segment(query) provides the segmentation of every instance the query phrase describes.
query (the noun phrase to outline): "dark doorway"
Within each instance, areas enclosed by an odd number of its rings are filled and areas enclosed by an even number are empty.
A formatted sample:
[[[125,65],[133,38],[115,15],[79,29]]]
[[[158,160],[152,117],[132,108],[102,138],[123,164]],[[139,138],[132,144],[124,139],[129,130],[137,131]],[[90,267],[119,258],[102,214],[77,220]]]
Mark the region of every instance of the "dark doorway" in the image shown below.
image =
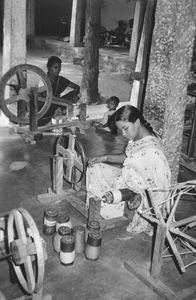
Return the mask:
[[[35,34],[38,35],[54,36],[65,37],[70,35],[71,16],[72,10],[72,0],[36,0],[35,3]]]

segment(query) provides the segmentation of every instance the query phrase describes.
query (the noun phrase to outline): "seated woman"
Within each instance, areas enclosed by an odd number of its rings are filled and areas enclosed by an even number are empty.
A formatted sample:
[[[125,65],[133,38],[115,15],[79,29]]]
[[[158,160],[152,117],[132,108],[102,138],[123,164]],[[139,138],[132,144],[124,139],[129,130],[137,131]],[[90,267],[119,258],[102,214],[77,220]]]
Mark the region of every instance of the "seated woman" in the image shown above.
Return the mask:
[[[48,78],[49,78],[52,85],[53,95],[55,97],[61,98],[66,100],[66,103],[76,103],[80,89],[79,85],[76,84],[68,79],[64,77],[59,75],[61,68],[62,60],[56,56],[52,56],[48,58],[47,67],[48,71],[47,74]],[[45,115],[39,122],[49,122],[55,113],[55,112],[60,106],[63,111],[65,108],[63,105],[62,107],[57,104],[51,104],[50,108],[49,109]],[[70,89],[72,90],[65,93],[68,88],[72,88]],[[64,95],[61,94],[63,93]]]
[[[158,204],[163,203],[165,195],[163,193],[151,191],[151,189],[158,187],[166,187],[170,185],[171,177],[171,172],[160,142],[149,123],[148,124],[138,109],[130,105],[126,105],[117,110],[112,117],[111,129],[116,135],[119,130],[128,141],[126,148],[124,153],[116,155],[106,155],[98,157],[89,158],[89,166],[87,170],[87,206],[88,204],[88,199],[94,195],[101,197],[108,191],[125,188],[127,188],[141,195],[142,199],[141,203],[138,209],[136,210],[132,221],[128,227],[127,230],[133,233],[145,231],[151,234],[151,229],[148,223],[137,212],[149,207],[147,192],[148,191],[152,201]],[[109,213],[111,219],[112,215],[110,211],[114,211],[114,217],[116,217],[116,213],[114,207],[118,205],[117,210],[123,209],[117,204],[110,204],[104,203],[107,213],[102,215],[105,219]],[[106,164],[105,162],[123,164],[121,168]],[[166,209],[163,204],[161,209]],[[122,201],[119,205],[123,205]]]

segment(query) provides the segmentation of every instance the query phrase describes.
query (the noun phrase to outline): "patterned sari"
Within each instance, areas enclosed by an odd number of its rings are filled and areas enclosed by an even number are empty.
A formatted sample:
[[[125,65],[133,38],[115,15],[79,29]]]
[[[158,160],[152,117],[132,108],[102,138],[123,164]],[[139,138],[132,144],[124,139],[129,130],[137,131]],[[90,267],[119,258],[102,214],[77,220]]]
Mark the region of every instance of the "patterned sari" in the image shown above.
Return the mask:
[[[163,192],[155,192],[151,191],[155,188],[165,188],[171,184],[171,172],[168,163],[161,146],[159,139],[153,136],[147,136],[135,142],[129,141],[125,150],[126,157],[124,161],[122,169],[103,163],[96,164],[87,169],[87,207],[89,197],[95,195],[101,198],[106,191],[117,189],[128,188],[137,193],[140,193],[142,197],[142,201],[138,209],[136,210],[132,221],[129,225],[127,229],[130,232],[138,233],[144,231],[148,232],[149,228],[148,223],[137,213],[142,211],[141,210],[149,208],[149,203],[146,194],[146,190],[150,191],[150,197],[152,198],[153,202],[160,206],[167,195]],[[122,202],[119,204],[104,204],[106,213],[103,217],[107,220],[107,209],[109,213],[112,209],[114,213],[113,217],[117,216],[119,210],[123,211],[124,207],[124,203]],[[115,210],[115,205],[116,207],[116,213]]]

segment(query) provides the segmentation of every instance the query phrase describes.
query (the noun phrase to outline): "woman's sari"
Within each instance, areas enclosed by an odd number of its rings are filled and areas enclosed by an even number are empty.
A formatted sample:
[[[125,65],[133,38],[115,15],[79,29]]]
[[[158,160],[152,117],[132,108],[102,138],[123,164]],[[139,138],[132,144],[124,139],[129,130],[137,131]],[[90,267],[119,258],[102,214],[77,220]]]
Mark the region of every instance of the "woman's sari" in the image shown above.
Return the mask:
[[[87,207],[88,205],[88,199],[94,195],[95,195],[101,198],[105,192],[117,189],[128,188],[137,193],[141,194],[142,198],[142,201],[135,213],[132,221],[129,225],[127,230],[131,232],[136,232],[149,231],[148,223],[137,213],[144,209],[148,209],[150,205],[146,195],[146,190],[148,190],[153,202],[160,206],[167,195],[163,192],[153,192],[152,190],[157,187],[165,188],[170,185],[171,178],[171,174],[169,166],[159,141],[155,136],[147,136],[135,142],[129,141],[125,150],[126,157],[124,161],[122,169],[106,164],[100,163],[92,166],[87,169]],[[125,203],[121,202],[118,204],[110,204],[102,203],[102,210],[101,215],[106,219],[123,215]]]

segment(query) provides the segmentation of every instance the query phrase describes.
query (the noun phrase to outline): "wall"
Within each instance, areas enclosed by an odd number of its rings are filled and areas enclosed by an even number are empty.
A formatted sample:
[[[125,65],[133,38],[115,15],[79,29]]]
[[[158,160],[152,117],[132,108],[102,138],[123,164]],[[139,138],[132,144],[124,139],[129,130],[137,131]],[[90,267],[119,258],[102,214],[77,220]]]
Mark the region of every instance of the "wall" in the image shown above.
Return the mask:
[[[123,20],[127,22],[131,18],[133,18],[134,12],[135,0],[102,0],[103,2],[102,6],[101,19],[101,25],[105,27],[107,30],[111,30],[116,28],[118,26],[118,22],[119,20]]]

